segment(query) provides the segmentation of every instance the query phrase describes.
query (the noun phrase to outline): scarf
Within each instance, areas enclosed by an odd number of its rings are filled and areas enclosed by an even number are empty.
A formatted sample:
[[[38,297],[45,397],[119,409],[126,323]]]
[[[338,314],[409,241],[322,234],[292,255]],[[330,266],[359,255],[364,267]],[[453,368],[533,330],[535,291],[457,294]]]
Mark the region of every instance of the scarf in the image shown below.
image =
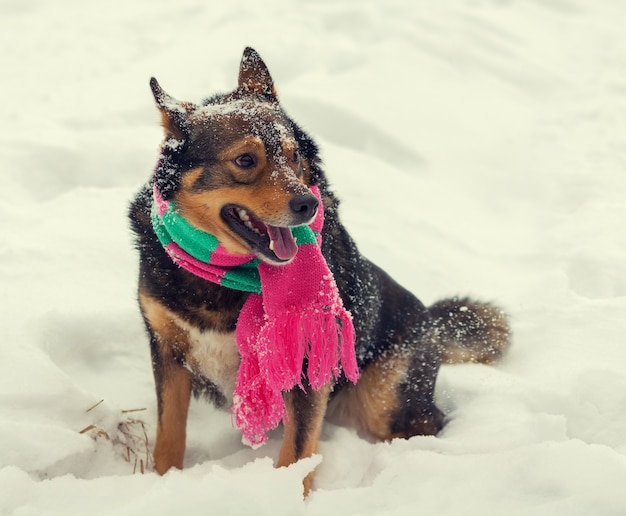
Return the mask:
[[[282,393],[298,386],[304,390],[303,377],[314,390],[318,390],[340,376],[342,368],[347,379],[356,384],[359,375],[355,354],[355,333],[350,313],[345,310],[333,276],[321,252],[321,232],[324,220],[323,207],[321,201],[315,219],[310,225],[290,228],[298,246],[296,257],[286,265],[272,265],[261,261],[254,255],[231,255],[215,237],[194,227],[178,213],[175,202],[164,200],[155,184],[151,218],[155,233],[165,250],[175,263],[199,277],[228,288],[250,292],[237,320],[235,335],[241,361],[237,374],[232,411],[235,425],[242,431],[244,442],[252,446],[262,445],[267,439],[266,432],[273,429],[287,416]],[[310,190],[320,199],[319,189],[313,185]]]

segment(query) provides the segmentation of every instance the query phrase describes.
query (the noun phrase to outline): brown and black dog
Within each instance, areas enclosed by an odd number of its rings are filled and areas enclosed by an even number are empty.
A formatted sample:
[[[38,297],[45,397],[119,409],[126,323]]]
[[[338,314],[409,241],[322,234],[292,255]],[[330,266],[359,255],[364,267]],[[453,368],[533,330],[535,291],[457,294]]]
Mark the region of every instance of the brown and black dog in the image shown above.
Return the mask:
[[[325,213],[322,252],[335,278],[345,308],[351,312],[356,330],[356,354],[361,376],[356,386],[342,379],[322,390],[297,387],[284,395],[288,416],[284,423],[284,437],[277,466],[284,466],[315,453],[324,417],[354,425],[371,437],[383,440],[436,434],[444,425],[444,415],[435,405],[433,397],[439,364],[468,361],[493,363],[508,347],[510,334],[506,316],[494,305],[463,299],[446,299],[428,308],[382,270],[363,257],[339,219],[337,198],[328,186],[315,142],[293,122],[281,107],[268,69],[255,50],[245,49],[236,90],[212,97],[200,104],[177,101],[164,92],[153,78],[150,85],[162,118],[165,137],[154,179],[164,198],[174,200],[181,214],[194,226],[217,237],[220,243],[233,254],[255,254],[262,260],[279,266],[283,261],[273,251],[269,237],[236,215],[245,212],[258,229],[266,224],[285,227],[301,224],[303,211],[316,209],[308,186],[319,186]],[[152,187],[149,183],[138,193],[129,212],[140,256],[139,303],[149,333],[158,405],[158,419],[154,459],[156,471],[162,474],[172,467],[183,468],[188,410],[191,394],[204,394],[218,406],[227,408],[232,404],[233,390],[240,360],[234,336],[238,315],[248,294],[203,280],[176,265],[162,247],[151,225]],[[310,488],[311,475],[305,479],[305,495]]]

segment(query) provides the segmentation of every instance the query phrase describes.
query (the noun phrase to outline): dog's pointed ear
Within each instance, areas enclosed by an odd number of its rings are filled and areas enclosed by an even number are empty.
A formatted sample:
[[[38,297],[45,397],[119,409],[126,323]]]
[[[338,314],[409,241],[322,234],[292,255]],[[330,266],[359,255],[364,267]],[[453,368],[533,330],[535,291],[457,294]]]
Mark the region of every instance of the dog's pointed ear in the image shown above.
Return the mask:
[[[177,139],[185,139],[187,134],[187,118],[193,106],[191,103],[181,102],[177,100],[164,91],[153,76],[150,80],[150,85],[156,104],[160,111],[161,115],[162,125],[167,137],[173,137]]]
[[[277,95],[272,78],[266,65],[259,55],[254,49],[247,47],[244,51],[240,66],[238,84],[238,89],[244,92],[256,94],[275,100],[277,99]]]

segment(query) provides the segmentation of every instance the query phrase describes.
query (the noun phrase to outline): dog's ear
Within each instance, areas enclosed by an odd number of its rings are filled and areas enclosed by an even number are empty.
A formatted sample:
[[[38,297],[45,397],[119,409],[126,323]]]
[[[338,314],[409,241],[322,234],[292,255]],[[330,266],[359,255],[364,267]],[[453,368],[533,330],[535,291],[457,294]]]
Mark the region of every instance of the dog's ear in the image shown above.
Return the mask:
[[[187,119],[189,114],[193,107],[192,103],[182,102],[175,99],[163,90],[155,78],[153,76],[150,80],[150,86],[157,105],[161,113],[162,125],[167,137],[173,137],[177,139],[185,139],[187,135]]]
[[[271,100],[276,100],[277,96],[273,81],[266,65],[263,61],[258,53],[253,49],[248,46],[244,51],[240,66],[238,84],[238,89],[244,92],[251,93],[263,96]]]

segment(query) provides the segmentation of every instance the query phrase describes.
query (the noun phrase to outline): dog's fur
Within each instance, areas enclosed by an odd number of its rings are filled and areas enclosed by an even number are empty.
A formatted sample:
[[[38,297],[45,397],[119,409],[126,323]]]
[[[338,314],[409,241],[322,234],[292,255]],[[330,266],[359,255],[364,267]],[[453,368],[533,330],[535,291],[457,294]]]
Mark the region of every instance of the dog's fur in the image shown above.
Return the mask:
[[[284,423],[284,439],[276,466],[284,466],[315,453],[324,417],[355,425],[365,434],[381,440],[436,434],[444,425],[444,416],[434,403],[433,395],[439,364],[466,361],[495,362],[509,345],[509,329],[506,316],[495,306],[466,299],[447,299],[428,308],[360,253],[338,217],[338,200],[329,188],[314,141],[293,122],[281,108],[269,71],[254,49],[244,51],[237,88],[233,92],[212,97],[200,105],[177,101],[165,93],[153,78],[151,85],[165,132],[160,171],[154,178],[165,198],[175,200],[183,216],[199,229],[214,234],[231,253],[254,253],[262,259],[280,266],[281,261],[267,246],[268,240],[250,235],[230,207],[237,206],[266,223],[281,226],[297,225],[299,216],[292,200],[310,197],[309,185],[319,185],[325,210],[322,252],[335,278],[345,307],[351,312],[357,333],[356,352],[361,375],[355,386],[342,379],[318,391],[296,388],[284,394],[288,416]],[[156,238],[150,222],[151,186],[146,184],[133,201],[129,214],[140,254],[139,303],[149,333],[158,405],[158,419],[154,460],[156,470],[163,475],[170,467],[183,468],[186,421],[191,394],[204,394],[219,406],[229,408],[239,361],[234,335],[238,314],[248,294],[205,281],[174,264]],[[308,492],[312,478],[308,476],[303,489]]]

